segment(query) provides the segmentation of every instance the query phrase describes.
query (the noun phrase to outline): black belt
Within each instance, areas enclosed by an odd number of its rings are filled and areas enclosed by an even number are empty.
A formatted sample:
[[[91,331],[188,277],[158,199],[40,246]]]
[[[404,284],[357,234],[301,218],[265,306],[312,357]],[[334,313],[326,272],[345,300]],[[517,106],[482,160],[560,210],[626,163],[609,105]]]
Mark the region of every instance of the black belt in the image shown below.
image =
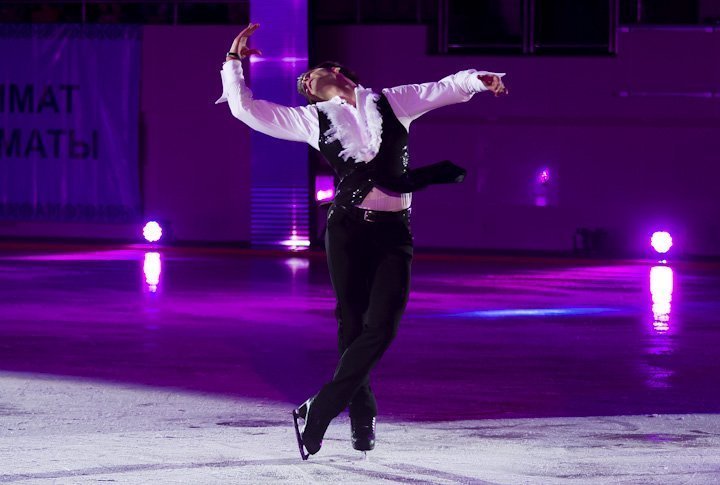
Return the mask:
[[[397,220],[409,216],[411,212],[411,207],[400,211],[382,211],[366,209],[350,205],[342,205],[340,206],[335,206],[347,212],[356,219],[367,222],[377,222]]]

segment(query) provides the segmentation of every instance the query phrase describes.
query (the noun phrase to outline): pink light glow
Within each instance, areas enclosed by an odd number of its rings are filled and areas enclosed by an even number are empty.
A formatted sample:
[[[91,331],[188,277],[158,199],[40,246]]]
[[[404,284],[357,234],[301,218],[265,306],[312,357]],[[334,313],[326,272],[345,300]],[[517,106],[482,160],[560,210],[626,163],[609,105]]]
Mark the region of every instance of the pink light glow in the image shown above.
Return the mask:
[[[334,192],[331,188],[327,190],[318,190],[316,193],[316,200],[319,201],[325,201],[330,200],[333,198]]]
[[[280,242],[281,245],[286,246],[292,251],[298,251],[308,249],[310,246],[310,241],[306,237],[302,237],[297,235],[298,231],[294,226],[288,239]]]
[[[671,268],[667,266],[653,266],[650,272],[650,288],[652,301],[653,327],[657,333],[666,333],[670,328],[670,317],[673,288],[673,272]]]
[[[309,59],[306,57],[286,56],[287,57],[282,57],[281,60],[283,62],[290,63],[305,62]]]
[[[284,246],[288,246],[292,249],[298,249],[301,247],[309,247],[311,242],[306,239],[301,239],[293,234],[290,238],[279,242]]]
[[[160,240],[162,236],[162,229],[160,225],[155,221],[150,221],[143,227],[143,235],[145,239],[149,242],[156,242]]]
[[[161,263],[160,254],[156,252],[146,252],[144,259],[143,270],[148,290],[152,293],[155,293],[159,284],[161,271]]]
[[[544,167],[538,172],[537,177],[537,182],[541,184],[545,184],[549,182],[550,180],[550,170],[548,167]]]
[[[294,258],[290,258],[285,261],[286,266],[290,268],[293,275],[295,275],[299,269],[308,269],[310,265],[309,260],[307,259]]]
[[[651,238],[651,245],[658,253],[662,254],[667,253],[673,244],[671,235],[667,232],[663,231],[654,232]]]
[[[334,196],[335,189],[334,182],[334,176],[330,175],[316,175],[315,179],[316,201],[326,201],[331,200]]]
[[[249,56],[249,62],[253,64],[255,63],[268,62],[281,62],[285,63],[294,64],[301,62],[307,62],[307,57],[286,56],[282,57],[269,57],[253,56]]]

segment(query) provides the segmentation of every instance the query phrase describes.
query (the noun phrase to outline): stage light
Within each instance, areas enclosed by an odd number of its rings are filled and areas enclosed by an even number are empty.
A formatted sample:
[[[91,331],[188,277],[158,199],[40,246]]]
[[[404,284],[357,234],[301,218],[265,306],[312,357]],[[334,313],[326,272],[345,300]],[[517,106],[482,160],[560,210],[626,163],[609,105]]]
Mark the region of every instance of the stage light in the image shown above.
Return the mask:
[[[545,207],[555,205],[557,204],[557,181],[554,173],[549,166],[540,166],[534,173],[531,190],[534,205],[538,207]]]
[[[655,251],[661,254],[665,254],[669,251],[673,244],[671,235],[665,231],[658,231],[652,234],[651,241],[651,245]]]
[[[333,199],[335,191],[334,182],[334,176],[330,175],[316,175],[315,179],[316,201],[321,202],[329,201]]]
[[[150,221],[143,227],[143,235],[145,239],[149,242],[153,243],[159,241],[162,236],[162,229],[160,225],[155,221]]]
[[[303,238],[296,236],[298,235],[292,234],[289,239],[280,242],[280,244],[289,248],[290,250],[295,251],[306,249],[310,248],[310,242],[307,238]]]
[[[550,180],[550,169],[547,167],[543,167],[543,168],[539,170],[537,174],[536,179],[538,183],[543,185],[548,183]]]
[[[279,244],[287,247],[292,251],[298,251],[308,249],[310,246],[310,242],[306,237],[302,237],[297,234],[297,229],[293,228],[290,236],[287,240],[279,241]]]
[[[316,200],[319,202],[331,200],[333,197],[334,193],[335,192],[331,189],[327,190],[318,190],[316,193]]]

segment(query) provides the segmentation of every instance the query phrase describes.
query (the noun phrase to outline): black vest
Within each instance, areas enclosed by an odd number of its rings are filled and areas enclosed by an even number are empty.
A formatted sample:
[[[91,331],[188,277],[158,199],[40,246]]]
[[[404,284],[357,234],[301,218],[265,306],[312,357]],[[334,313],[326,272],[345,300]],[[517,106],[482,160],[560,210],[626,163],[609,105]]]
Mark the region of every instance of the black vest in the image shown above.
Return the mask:
[[[337,205],[358,205],[376,184],[381,180],[390,180],[399,178],[407,173],[409,158],[407,145],[408,141],[408,132],[395,115],[386,97],[382,94],[377,102],[378,110],[382,118],[382,131],[380,147],[376,157],[366,163],[362,161],[358,162],[353,158],[343,159],[339,155],[343,148],[339,139],[328,143],[325,134],[331,126],[329,118],[322,110],[318,110],[320,135],[319,142],[319,150],[333,168],[339,180],[334,200]]]
[[[343,148],[339,139],[328,143],[325,134],[331,126],[329,118],[322,110],[318,109],[319,127],[319,150],[333,168],[339,180],[334,199],[335,205],[358,205],[375,185],[399,193],[412,192],[423,188],[430,184],[462,182],[466,171],[448,161],[444,161],[414,170],[409,170],[408,132],[394,113],[386,97],[382,94],[376,104],[382,119],[382,131],[380,148],[376,156],[369,162],[358,162],[353,158],[343,159],[339,155]]]

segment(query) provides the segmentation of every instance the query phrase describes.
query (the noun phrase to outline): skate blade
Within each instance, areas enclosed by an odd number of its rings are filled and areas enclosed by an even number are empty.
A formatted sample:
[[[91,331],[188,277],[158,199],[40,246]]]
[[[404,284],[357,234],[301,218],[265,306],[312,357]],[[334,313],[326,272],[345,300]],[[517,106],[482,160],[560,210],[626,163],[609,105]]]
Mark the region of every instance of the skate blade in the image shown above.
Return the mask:
[[[302,417],[293,409],[292,416],[293,414],[294,427],[296,435],[298,446],[302,460],[306,461],[310,455],[305,452],[304,446],[298,423],[298,419]]]

